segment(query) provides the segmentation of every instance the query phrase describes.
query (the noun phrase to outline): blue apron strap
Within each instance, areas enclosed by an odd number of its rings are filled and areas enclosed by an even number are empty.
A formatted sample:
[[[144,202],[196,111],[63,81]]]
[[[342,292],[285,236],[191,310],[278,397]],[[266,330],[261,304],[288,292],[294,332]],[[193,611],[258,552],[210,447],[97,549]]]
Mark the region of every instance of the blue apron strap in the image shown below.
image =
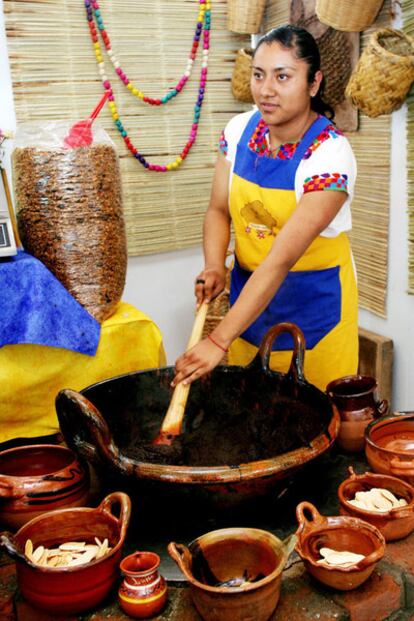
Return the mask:
[[[291,161],[293,165],[294,164],[300,165],[299,164],[306,152],[313,142],[317,137],[326,127],[332,123],[329,119],[324,116],[319,116],[314,122],[307,131],[298,146]]]
[[[261,113],[257,110],[257,111],[253,113],[246,126],[241,136],[238,144],[244,145],[248,143],[253,133],[253,132],[261,118]]]

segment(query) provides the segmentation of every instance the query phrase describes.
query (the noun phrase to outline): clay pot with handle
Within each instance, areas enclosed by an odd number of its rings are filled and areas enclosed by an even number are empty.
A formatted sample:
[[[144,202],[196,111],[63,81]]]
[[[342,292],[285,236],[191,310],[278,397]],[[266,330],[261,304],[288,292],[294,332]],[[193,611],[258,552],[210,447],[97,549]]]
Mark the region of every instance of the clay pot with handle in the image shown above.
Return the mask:
[[[89,498],[89,471],[69,448],[63,446],[48,444],[17,447],[0,452],[0,524],[15,530],[35,517],[51,510],[87,505]]]
[[[357,518],[345,516],[322,516],[310,502],[301,502],[296,509],[296,514],[299,525],[297,532],[297,540],[296,550],[304,562],[306,569],[311,575],[322,583],[333,588],[346,591],[354,589],[367,580],[373,571],[377,562],[381,559],[385,551],[385,541],[383,535],[373,526]],[[363,559],[353,565],[345,567],[329,565],[321,562],[322,556],[320,552],[321,548],[329,548],[338,552],[345,551],[363,555]]]
[[[165,580],[158,570],[160,563],[160,558],[158,554],[148,551],[138,551],[122,559],[120,566],[124,579],[118,591],[118,596],[119,604],[126,614],[134,618],[147,618],[157,615],[164,607],[167,601],[167,585]]]
[[[171,542],[168,547],[168,552],[190,583],[190,590],[193,602],[198,612],[205,621],[268,621],[276,607],[279,599],[282,571],[296,543],[296,537],[293,535],[283,542],[271,533],[263,530],[251,528],[229,528],[210,532],[196,539],[187,546]]]
[[[129,497],[123,492],[113,492],[106,497],[97,508],[68,508],[49,512],[35,518],[21,527],[14,536],[6,531],[0,533],[0,543],[16,563],[17,579],[20,591],[26,600],[35,607],[45,611],[52,615],[73,615],[95,607],[109,595],[119,575],[119,565],[130,516],[131,504]],[[68,542],[83,542],[91,544],[95,543],[95,536],[103,543],[106,538],[111,549],[103,556],[84,565],[51,567],[37,564],[25,554],[26,541],[30,539],[35,550],[40,546],[49,549]],[[114,512],[114,507],[119,505],[120,509]]]
[[[364,433],[367,426],[371,421],[386,414],[388,407],[388,400],[379,400],[377,395],[378,385],[374,377],[359,375],[351,375],[339,378],[329,383],[326,389],[327,394],[339,412],[341,423],[337,441],[340,446],[346,451],[353,452],[363,451],[365,444]]]

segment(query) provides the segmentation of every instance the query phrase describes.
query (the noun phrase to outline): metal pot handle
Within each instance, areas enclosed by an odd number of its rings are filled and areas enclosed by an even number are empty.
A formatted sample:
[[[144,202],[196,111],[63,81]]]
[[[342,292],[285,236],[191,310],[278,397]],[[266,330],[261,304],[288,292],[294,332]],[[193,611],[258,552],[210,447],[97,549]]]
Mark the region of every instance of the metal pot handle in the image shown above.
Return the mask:
[[[288,322],[284,322],[274,326],[267,331],[260,345],[259,352],[262,362],[262,366],[265,371],[269,370],[270,355],[272,350],[272,345],[281,332],[289,332],[293,339],[293,348],[292,357],[289,369],[288,374],[292,375],[295,381],[299,380],[304,381],[305,379],[303,371],[305,348],[305,338],[301,329],[295,324]]]
[[[99,506],[98,509],[104,513],[116,518],[118,522],[120,530],[120,541],[123,542],[125,538],[130,519],[131,511],[131,501],[129,497],[126,493],[117,491],[106,496]],[[121,508],[119,519],[115,516],[112,510],[113,506],[119,503]]]
[[[56,409],[60,427],[63,433],[65,440],[70,448],[89,461],[95,462],[104,461],[113,465],[119,465],[120,461],[119,449],[115,444],[107,424],[98,410],[86,397],[71,389],[61,390],[56,399]],[[86,428],[95,444],[87,443],[79,431]]]
[[[190,551],[186,545],[173,542],[169,542],[167,549],[170,556],[176,563],[182,572],[190,581],[193,577],[190,572],[191,572],[192,562],[192,556]]]

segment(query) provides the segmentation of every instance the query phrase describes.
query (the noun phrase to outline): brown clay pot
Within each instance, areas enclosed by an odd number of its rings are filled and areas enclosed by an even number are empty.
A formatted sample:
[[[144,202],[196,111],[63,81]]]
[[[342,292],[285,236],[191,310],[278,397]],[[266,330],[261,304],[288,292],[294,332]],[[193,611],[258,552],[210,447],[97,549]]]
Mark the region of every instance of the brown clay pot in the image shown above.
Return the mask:
[[[374,377],[359,375],[352,375],[337,379],[329,383],[326,390],[328,395],[338,411],[341,419],[341,423],[337,441],[344,450],[351,452],[363,451],[365,443],[364,433],[367,426],[372,420],[386,414],[388,407],[388,400],[378,400],[377,393],[378,384]]]
[[[382,534],[387,542],[407,537],[414,529],[414,488],[407,483],[395,477],[367,472],[358,476],[350,466],[349,470],[350,476],[338,487],[338,493],[341,514],[359,518],[376,527]],[[408,504],[402,507],[398,507],[382,513],[361,509],[349,503],[358,491],[368,491],[373,488],[379,488],[389,490],[398,498],[404,498]]]
[[[33,518],[47,511],[69,507],[82,506],[88,504],[89,492],[89,470],[83,466],[74,453],[68,448],[62,446],[45,444],[17,447],[0,452],[0,521],[9,528],[15,530]]]
[[[135,618],[146,618],[151,617],[159,613],[164,607],[167,601],[167,586],[163,577],[159,574],[158,569],[160,562],[160,556],[153,552],[144,551],[142,552],[136,552],[124,558],[120,564],[120,568],[124,576],[124,579],[118,592],[119,604],[126,614]]]
[[[296,537],[291,535],[284,543],[267,531],[249,528],[229,528],[210,532],[194,540],[188,547],[173,542],[169,544],[168,551],[190,583],[190,590],[193,602],[201,617],[206,621],[268,621],[278,603],[280,592],[281,574],[286,562],[296,543]]]
[[[80,508],[56,510],[37,517],[27,523],[14,535],[5,531],[0,534],[0,543],[16,561],[17,577],[19,588],[26,600],[34,606],[52,614],[73,615],[95,607],[108,595],[118,578],[122,549],[130,517],[131,505],[129,497],[122,492],[114,492],[106,497],[97,508]],[[95,535],[102,541],[107,538],[112,549],[107,555],[100,559],[92,561],[87,565],[61,568],[41,567],[32,563],[24,554],[25,543],[30,537],[34,547],[41,545],[52,547],[68,541],[84,541],[93,544]],[[119,519],[112,513],[114,504],[121,506]]]
[[[371,467],[375,472],[395,476],[403,479],[414,487],[414,412],[397,412],[391,416],[385,417],[371,423],[367,428],[365,433],[366,445],[365,450],[367,459]]]
[[[296,511],[299,527],[296,533],[298,539],[296,550],[304,562],[306,568],[311,575],[322,583],[333,588],[346,591],[351,590],[361,585],[372,574],[376,563],[383,557],[385,550],[385,540],[381,533],[373,526],[357,518],[345,516],[322,516],[310,502],[302,502],[297,507]],[[335,550],[353,552],[366,556],[358,563],[350,567],[330,567],[316,563],[321,557],[319,550],[323,547],[328,547]]]

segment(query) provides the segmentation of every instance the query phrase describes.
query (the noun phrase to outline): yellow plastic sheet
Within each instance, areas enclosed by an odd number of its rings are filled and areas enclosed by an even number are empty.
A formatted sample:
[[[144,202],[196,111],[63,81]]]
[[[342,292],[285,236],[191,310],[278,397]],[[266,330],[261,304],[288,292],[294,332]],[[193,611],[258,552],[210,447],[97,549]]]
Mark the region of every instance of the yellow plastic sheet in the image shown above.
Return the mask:
[[[121,302],[112,316],[102,324],[101,336],[96,355],[92,357],[62,349],[33,345],[10,345],[0,348],[0,443],[18,437],[35,437],[56,433],[58,426],[54,403],[57,393],[64,388],[80,390],[96,382],[118,375],[138,370],[154,368],[165,365],[165,355],[160,330],[145,314],[128,304]]]

